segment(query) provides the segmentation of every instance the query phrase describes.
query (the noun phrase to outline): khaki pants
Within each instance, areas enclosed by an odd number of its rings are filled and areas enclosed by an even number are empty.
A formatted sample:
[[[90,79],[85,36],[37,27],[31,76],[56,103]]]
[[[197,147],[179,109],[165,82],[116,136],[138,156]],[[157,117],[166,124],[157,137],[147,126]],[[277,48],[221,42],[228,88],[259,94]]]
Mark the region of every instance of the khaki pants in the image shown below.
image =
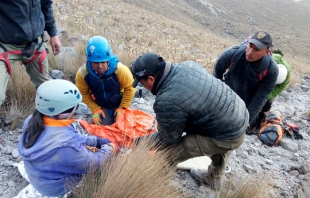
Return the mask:
[[[27,72],[35,88],[37,89],[39,85],[46,81],[50,79],[48,68],[48,62],[47,55],[44,59],[42,63],[42,73],[40,73],[39,68],[38,62],[41,55],[39,55],[36,59],[28,64],[25,65],[26,69]],[[7,69],[5,62],[1,61],[0,62],[0,107],[5,100],[5,96],[8,83],[10,76]],[[12,68],[16,61],[28,61],[34,56],[32,56],[28,58],[24,55],[20,55],[10,54],[9,57],[10,62]],[[23,50],[25,47],[25,45],[17,45],[5,44],[0,42],[8,51],[15,50]],[[38,51],[42,51],[45,50],[45,45],[43,44]],[[0,49],[0,53],[3,53],[4,51],[1,47]],[[38,43],[40,43],[41,42],[41,38],[40,37]],[[14,73],[13,75],[18,75],[18,73]],[[37,43],[37,45],[35,49],[37,49],[38,45]]]
[[[211,158],[212,162],[208,168],[208,177],[209,177],[215,180],[220,178],[224,174],[228,159],[231,151],[239,147],[243,142],[245,137],[245,133],[233,140],[224,140],[220,141],[212,138],[194,134],[190,135],[186,135],[182,137],[181,141],[174,147],[174,152],[176,156],[175,163],[181,162],[190,158],[201,156],[207,156]]]

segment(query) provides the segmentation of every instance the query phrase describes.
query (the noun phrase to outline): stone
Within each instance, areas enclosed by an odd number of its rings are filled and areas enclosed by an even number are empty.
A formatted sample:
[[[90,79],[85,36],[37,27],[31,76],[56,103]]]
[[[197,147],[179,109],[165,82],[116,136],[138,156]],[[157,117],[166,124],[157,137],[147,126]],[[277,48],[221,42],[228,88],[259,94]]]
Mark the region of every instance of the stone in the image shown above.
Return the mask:
[[[298,144],[287,138],[283,138],[280,142],[279,145],[283,147],[286,150],[290,151],[294,153],[298,151]]]
[[[309,89],[309,87],[304,85],[301,85],[300,87],[303,92],[307,92]]]
[[[62,71],[58,70],[53,70],[50,72],[50,76],[54,79],[64,79],[64,73]]]
[[[8,184],[9,187],[15,187],[15,182],[13,181],[9,181]]]
[[[12,157],[15,159],[19,157],[19,153],[17,149],[15,148],[13,149],[12,150]]]

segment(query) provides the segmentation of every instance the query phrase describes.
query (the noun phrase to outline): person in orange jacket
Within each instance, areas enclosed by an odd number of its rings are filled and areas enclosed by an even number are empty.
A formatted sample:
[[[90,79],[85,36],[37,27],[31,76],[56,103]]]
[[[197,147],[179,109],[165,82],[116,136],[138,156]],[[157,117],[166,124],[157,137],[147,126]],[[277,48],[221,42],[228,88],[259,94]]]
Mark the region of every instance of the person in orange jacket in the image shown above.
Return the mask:
[[[128,67],[124,65],[120,62],[115,54],[113,54],[107,39],[101,36],[95,36],[88,40],[86,51],[87,63],[81,66],[76,75],[76,85],[79,89],[83,97],[83,102],[87,104],[93,114],[93,124],[112,125],[115,121],[115,115],[122,112],[124,109],[129,107],[135,94],[135,89],[131,86],[134,80],[131,72]]]

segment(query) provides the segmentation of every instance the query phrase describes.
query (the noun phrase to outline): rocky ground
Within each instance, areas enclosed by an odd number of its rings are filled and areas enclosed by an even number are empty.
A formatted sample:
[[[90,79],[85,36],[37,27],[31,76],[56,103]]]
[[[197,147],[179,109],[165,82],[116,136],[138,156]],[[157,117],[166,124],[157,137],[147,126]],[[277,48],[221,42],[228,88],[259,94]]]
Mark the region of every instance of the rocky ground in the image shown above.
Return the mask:
[[[252,175],[258,174],[268,176],[272,181],[272,197],[294,197],[303,198],[310,197],[309,165],[310,163],[309,153],[310,145],[309,141],[310,103],[310,77],[304,76],[300,84],[297,84],[281,93],[276,99],[273,106],[273,110],[279,110],[287,122],[298,125],[304,138],[303,140],[295,140],[286,137],[282,139],[279,146],[270,147],[263,145],[256,136],[247,136],[243,145],[234,151],[233,151],[228,163],[231,168],[231,172],[225,175],[224,182],[232,176],[236,175],[243,178],[247,178]],[[23,131],[20,123],[16,129],[10,130],[11,125],[8,117],[1,120],[0,137],[0,197],[5,198],[11,198],[17,195],[28,183],[21,175],[15,165],[21,161],[17,148],[17,143]],[[201,186],[190,176],[189,171],[178,170],[170,184],[183,191],[184,197],[215,197],[216,193],[205,186]],[[154,101],[154,96],[144,88],[140,88],[142,91],[142,98],[138,98],[138,90],[135,98],[132,104],[132,108],[136,108],[144,111],[153,114],[152,106]]]

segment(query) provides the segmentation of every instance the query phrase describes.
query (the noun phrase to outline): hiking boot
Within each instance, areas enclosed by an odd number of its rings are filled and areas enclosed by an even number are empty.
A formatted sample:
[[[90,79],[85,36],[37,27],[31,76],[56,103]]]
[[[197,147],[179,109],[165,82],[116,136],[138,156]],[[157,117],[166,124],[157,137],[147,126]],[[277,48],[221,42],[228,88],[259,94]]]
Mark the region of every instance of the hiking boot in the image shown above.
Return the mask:
[[[211,179],[208,175],[207,170],[202,170],[194,168],[193,167],[190,171],[191,176],[196,180],[209,186],[211,189],[216,190],[216,191],[221,189],[221,182],[218,180]]]

